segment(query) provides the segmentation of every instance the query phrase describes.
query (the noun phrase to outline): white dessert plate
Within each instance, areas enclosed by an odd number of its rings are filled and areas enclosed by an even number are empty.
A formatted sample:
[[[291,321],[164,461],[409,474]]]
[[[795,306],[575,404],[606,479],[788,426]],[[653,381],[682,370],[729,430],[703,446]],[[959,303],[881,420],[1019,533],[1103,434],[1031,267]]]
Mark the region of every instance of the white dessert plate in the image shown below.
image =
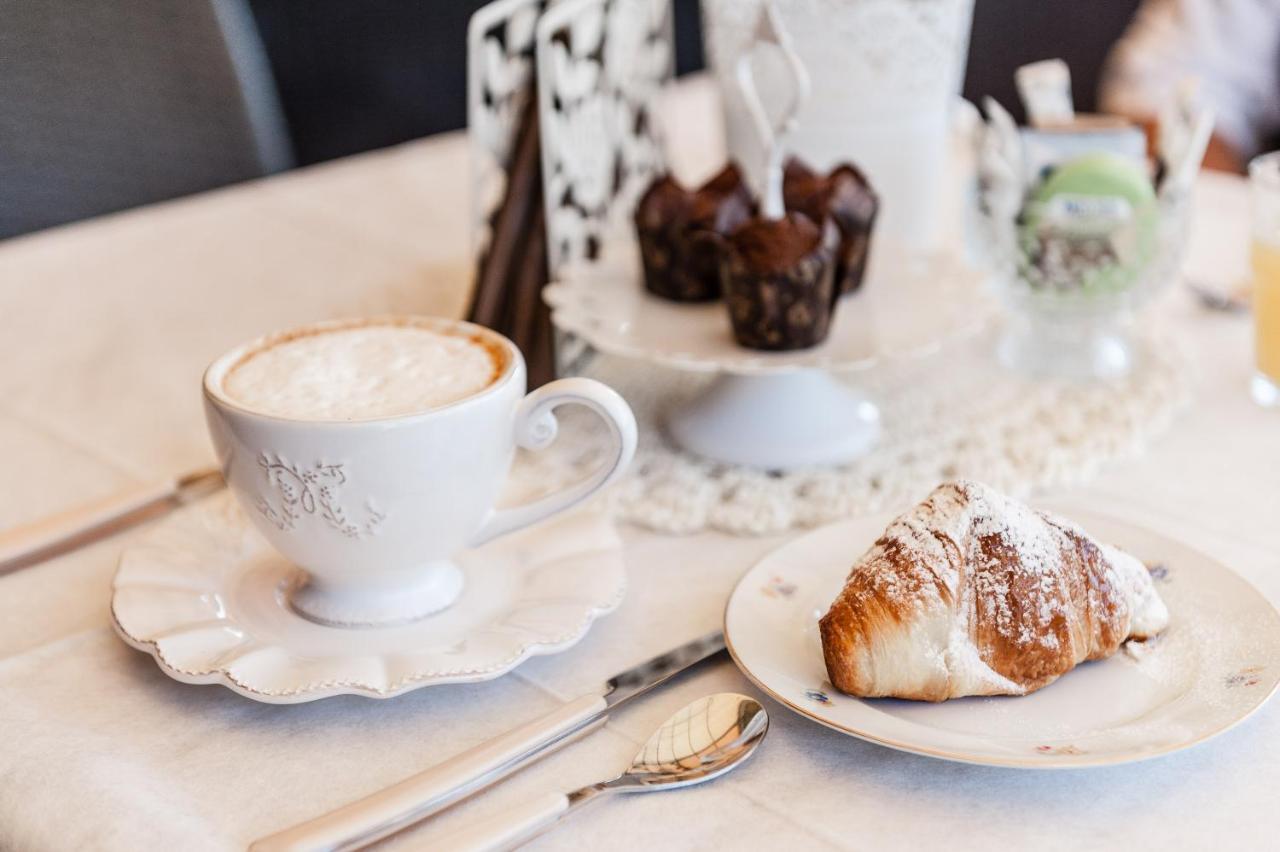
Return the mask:
[[[601,261],[571,267],[543,292],[553,311],[553,321],[559,328],[579,334],[600,351],[690,371],[729,373],[739,375],[767,375],[812,368],[842,372],[864,370],[888,358],[925,356],[949,341],[980,330],[992,315],[993,306],[983,274],[953,254],[941,254],[929,259],[909,256],[884,239],[875,242],[863,287],[839,303],[827,341],[809,350],[770,353],[743,348],[735,343],[724,303],[674,303],[645,292],[634,240],[618,239],[610,241]]]
[[[344,628],[321,625],[302,618],[288,607],[283,591],[299,579],[299,571],[269,547],[248,522],[230,494],[224,493],[178,511],[124,552],[113,585],[112,612],[116,630],[127,644],[151,654],[166,674],[184,683],[219,683],[247,697],[267,703],[298,703],[346,693],[384,699],[430,685],[488,680],[505,674],[530,656],[564,651],[582,638],[595,618],[618,607],[626,590],[621,543],[607,514],[595,509],[572,511],[457,556],[468,582],[459,600],[444,612],[407,624],[382,628]]]
[[[1280,614],[1248,583],[1218,562],[1166,536],[1103,516],[1077,511],[1062,511],[1097,538],[1117,545],[1147,561],[1171,613],[1170,627],[1154,641],[1127,644],[1110,659],[1083,664],[1044,689],[1023,697],[973,697],[937,703],[856,698],[839,693],[828,681],[816,622],[842,587],[850,566],[877,538],[892,518],[857,519],[825,527],[784,545],[752,568],[739,583],[727,604],[725,638],[737,666],[762,690],[803,716],[856,737],[912,753],[968,763],[1029,768],[1063,768],[1108,765],[1150,758],[1196,745],[1246,719],[1274,693],[1280,680]]]

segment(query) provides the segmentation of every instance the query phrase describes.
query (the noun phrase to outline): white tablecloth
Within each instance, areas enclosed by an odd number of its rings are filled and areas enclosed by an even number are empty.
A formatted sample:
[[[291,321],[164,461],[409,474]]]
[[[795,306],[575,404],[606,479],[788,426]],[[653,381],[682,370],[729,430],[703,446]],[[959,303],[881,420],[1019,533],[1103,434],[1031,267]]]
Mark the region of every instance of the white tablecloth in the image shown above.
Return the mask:
[[[465,138],[451,135],[0,244],[0,527],[35,519],[55,509],[210,462],[197,391],[201,369],[219,351],[263,331],[331,316],[396,311],[458,315],[465,303],[467,172]],[[572,698],[620,668],[718,626],[725,598],[739,574],[779,542],[714,534],[672,539],[628,528],[625,532],[630,589],[624,604],[567,654],[530,661],[513,675],[487,684],[426,689],[384,703],[348,697],[289,707],[257,705],[220,687],[179,685],[114,637],[107,623],[109,584],[118,554],[136,532],[0,579],[0,849],[236,849],[262,834],[366,794]],[[1275,791],[1280,785],[1280,710],[1274,704],[1226,735],[1187,752],[1133,766],[1065,773],[1036,773],[952,764],[894,752],[820,728],[766,699],[774,726],[759,756],[739,772],[699,789],[595,804],[534,844],[538,848],[1020,848],[1277,847]],[[1178,293],[1163,312],[1199,364],[1194,403],[1164,440],[1141,460],[1118,464],[1072,498],[1170,532],[1225,562],[1280,601],[1280,417],[1249,402],[1250,338],[1247,319],[1207,313]],[[596,734],[437,821],[388,844],[427,849],[434,834],[543,789],[571,789],[618,771],[655,725],[683,702],[716,689],[756,692],[729,663],[722,662],[628,708]],[[1233,178],[1204,177],[1190,271],[1204,281],[1229,282],[1245,273],[1247,207],[1243,184]]]

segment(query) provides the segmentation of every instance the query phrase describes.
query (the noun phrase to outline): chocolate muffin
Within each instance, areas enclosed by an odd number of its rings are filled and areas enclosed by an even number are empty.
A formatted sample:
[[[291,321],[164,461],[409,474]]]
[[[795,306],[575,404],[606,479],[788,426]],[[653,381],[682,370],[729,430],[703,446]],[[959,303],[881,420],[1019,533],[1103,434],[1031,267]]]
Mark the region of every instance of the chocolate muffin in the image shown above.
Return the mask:
[[[635,219],[646,289],[658,296],[677,301],[693,302],[713,300],[721,295],[721,270],[725,257],[725,237],[754,214],[754,206],[750,192],[736,166],[731,163],[704,185],[690,192],[667,175],[657,178],[641,198],[636,208]]]
[[[783,182],[784,203],[787,209],[801,212],[819,224],[830,219],[839,231],[839,242],[835,257],[837,290],[842,294],[854,293],[861,285],[869,255],[870,239],[879,205],[878,197],[861,171],[851,164],[840,164],[826,176],[815,173],[799,159],[792,157],[785,164]]]
[[[839,237],[831,223],[818,224],[802,213],[790,212],[780,219],[751,218],[728,237],[727,261],[723,273],[723,288],[735,338],[744,347],[765,350],[791,350],[809,348],[826,340],[838,295],[834,279],[834,253]]]

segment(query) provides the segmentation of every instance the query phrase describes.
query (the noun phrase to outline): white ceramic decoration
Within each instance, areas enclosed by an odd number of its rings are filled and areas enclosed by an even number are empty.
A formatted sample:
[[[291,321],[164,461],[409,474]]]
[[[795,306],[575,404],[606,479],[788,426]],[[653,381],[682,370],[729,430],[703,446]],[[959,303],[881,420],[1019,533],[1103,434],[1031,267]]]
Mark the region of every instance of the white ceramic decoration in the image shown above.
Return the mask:
[[[596,508],[579,510],[458,555],[468,583],[454,606],[442,613],[403,625],[354,630],[315,623],[298,615],[289,605],[290,591],[303,579],[301,573],[268,545],[231,495],[221,494],[177,512],[124,552],[113,586],[112,613],[117,632],[129,644],[152,655],[166,674],[184,683],[219,683],[249,698],[270,703],[298,703],[341,694],[387,698],[430,685],[488,680],[508,672],[530,656],[560,652],[580,640],[594,619],[616,608],[625,593],[625,579],[620,542],[608,516]]]
[[[807,69],[793,46],[789,35],[779,20],[774,0],[766,0],[760,11],[751,41],[737,58],[734,69],[740,100],[751,119],[763,157],[755,184],[760,188],[760,216],[770,220],[780,220],[785,214],[783,187],[783,159],[790,133],[794,131],[799,112],[810,95],[811,85]],[[770,110],[762,98],[756,74],[755,57],[762,48],[771,48],[782,61],[784,73],[769,78],[770,83],[789,82],[789,90],[785,91],[786,101]]]
[[[788,137],[788,147],[820,170],[850,159],[868,174],[882,201],[876,232],[917,248],[934,248],[942,238],[946,212],[938,205],[939,189],[946,184],[950,106],[963,81],[973,0],[702,0],[706,50],[723,96],[726,132],[731,157],[745,164],[761,160],[760,142],[736,81],[738,58],[749,49],[762,6],[771,2],[812,78],[812,94],[798,116],[796,130]],[[790,85],[776,60],[759,68],[761,100],[770,105],[785,102],[785,93],[776,90]]]
[[[674,48],[670,0],[565,0],[551,4],[537,24],[535,43],[549,264],[553,278],[563,265],[599,257],[614,233],[630,237],[632,213],[636,200],[663,166],[663,154],[652,111],[652,99],[674,72]]]
[[[621,397],[600,382],[564,378],[525,395],[525,365],[518,348],[498,333],[468,323],[432,318],[400,318],[405,322],[477,337],[505,359],[500,377],[479,393],[424,413],[368,420],[319,422],[268,416],[242,407],[224,393],[221,385],[228,370],[252,350],[269,345],[279,334],[240,346],[215,361],[204,376],[205,409],[211,435],[226,482],[266,541],[308,573],[308,582],[290,588],[291,606],[318,622],[358,626],[402,622],[444,609],[459,597],[467,580],[452,558],[458,552],[533,523],[576,504],[621,475],[635,451],[636,429],[633,415]],[[553,410],[568,403],[583,405],[597,413],[609,427],[613,445],[605,464],[585,480],[533,502],[509,508],[494,508],[508,475],[517,446],[539,451],[553,444],[558,426]],[[282,333],[287,336],[359,325],[367,320],[340,320]]]
[[[1110,659],[1083,664],[1046,688],[1025,697],[973,697],[937,703],[855,698],[839,693],[828,681],[816,623],[841,588],[851,564],[871,545],[891,519],[886,517],[853,520],[829,526],[786,544],[748,571],[733,593],[726,609],[725,632],[730,652],[747,677],[782,704],[819,723],[866,740],[913,753],[963,762],[1038,769],[1107,765],[1155,757],[1195,745],[1234,726],[1262,706],[1280,684],[1280,615],[1256,589],[1216,561],[1170,538],[1103,515],[1055,507],[1101,540],[1117,545],[1147,561],[1172,617],[1165,633],[1146,643],[1128,643]]]
[[[487,251],[490,238],[490,224],[503,199],[519,121],[533,95],[534,57],[534,29],[547,0],[497,0],[477,10],[469,20],[467,38],[468,53],[467,66],[468,134],[471,156],[472,180],[473,251],[478,258]]]
[[[953,255],[938,255],[928,260],[907,257],[888,240],[880,240],[872,254],[864,288],[838,305],[827,342],[813,349],[773,353],[741,348],[733,339],[728,315],[722,304],[677,304],[649,295],[642,286],[634,242],[612,246],[600,262],[575,266],[544,291],[556,327],[576,334],[603,352],[691,371],[719,373],[718,381],[694,400],[666,415],[669,434],[687,451],[718,461],[771,469],[844,463],[865,454],[879,438],[879,417],[874,401],[827,373],[864,370],[889,359],[928,355],[946,342],[977,331],[991,318],[992,307],[982,274]]]

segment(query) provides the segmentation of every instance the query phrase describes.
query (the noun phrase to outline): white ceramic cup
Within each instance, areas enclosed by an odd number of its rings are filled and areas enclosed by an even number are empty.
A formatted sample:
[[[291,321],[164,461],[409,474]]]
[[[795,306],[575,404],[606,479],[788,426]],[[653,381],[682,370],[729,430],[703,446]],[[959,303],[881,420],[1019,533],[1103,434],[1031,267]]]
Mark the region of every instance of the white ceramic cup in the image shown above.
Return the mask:
[[[299,615],[327,624],[367,626],[405,622],[446,608],[459,596],[464,584],[463,573],[450,559],[457,552],[534,523],[578,503],[619,476],[633,457],[637,439],[634,415],[620,395],[600,382],[579,378],[556,380],[526,395],[526,368],[518,347],[498,333],[464,322],[433,318],[399,317],[325,322],[269,336],[236,348],[214,361],[203,378],[206,418],[224,477],[250,519],[275,549],[306,573],[285,592]],[[503,358],[499,377],[483,390],[448,405],[413,414],[355,421],[320,421],[272,416],[245,407],[226,394],[222,384],[229,370],[251,353],[290,336],[386,322],[409,324],[474,336]],[[588,406],[607,423],[614,439],[608,462],[588,479],[530,503],[510,508],[494,509],[518,446],[540,451],[553,443],[558,428],[553,409],[568,402]]]

